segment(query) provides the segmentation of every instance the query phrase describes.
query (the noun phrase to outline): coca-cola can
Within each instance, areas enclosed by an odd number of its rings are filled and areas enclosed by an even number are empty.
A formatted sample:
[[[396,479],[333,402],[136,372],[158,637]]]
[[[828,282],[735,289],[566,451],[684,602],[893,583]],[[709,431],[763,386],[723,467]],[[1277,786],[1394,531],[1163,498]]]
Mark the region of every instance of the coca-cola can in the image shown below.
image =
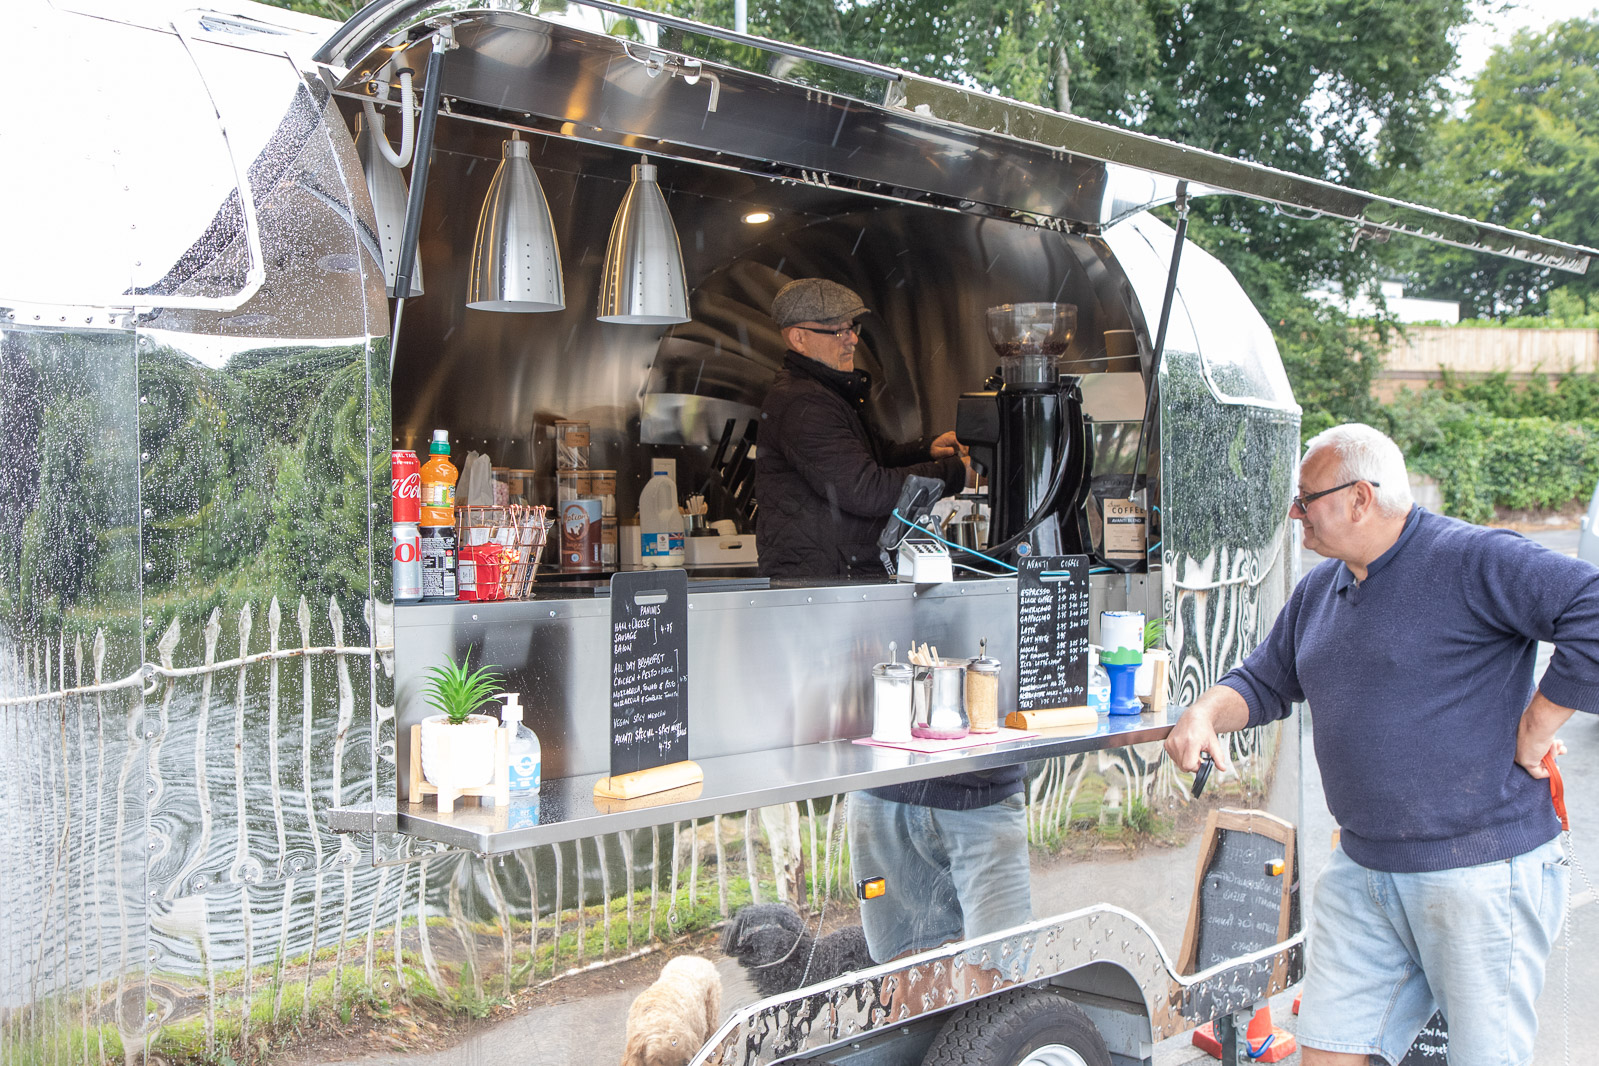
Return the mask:
[[[420,465],[417,455],[413,451],[396,449],[391,452],[391,491],[392,521],[396,523],[417,523],[420,518],[421,496]]]
[[[397,523],[393,523],[393,598],[395,602],[414,601],[422,598],[422,577],[420,529],[416,523]]]

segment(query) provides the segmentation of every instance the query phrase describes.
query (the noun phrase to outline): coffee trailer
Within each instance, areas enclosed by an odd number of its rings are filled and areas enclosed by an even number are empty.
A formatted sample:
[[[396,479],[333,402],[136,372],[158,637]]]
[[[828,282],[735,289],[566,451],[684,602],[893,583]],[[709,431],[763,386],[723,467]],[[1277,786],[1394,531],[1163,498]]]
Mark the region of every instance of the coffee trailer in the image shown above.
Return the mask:
[[[1195,802],[1158,745],[1183,707],[1261,640],[1298,577],[1291,522],[1300,417],[1269,330],[1225,268],[1147,211],[1199,195],[1243,195],[1354,226],[1361,237],[1413,236],[1582,271],[1591,251],[1389,200],[886,68],[613,4],[375,2],[343,26],[260,6],[31,0],[20,9],[19,88],[4,105],[6,254],[0,257],[0,573],[0,715],[5,735],[0,1061],[269,1057],[272,1025],[373,996],[484,1000],[595,960],[630,954],[668,934],[677,918],[680,873],[726,914],[743,896],[850,909],[840,797],[865,788],[1026,763],[1034,922],[762,998],[730,982],[727,1019],[695,1062],[913,1063],[980,1028],[980,1061],[1149,1062],[1155,1041],[1253,1009],[1304,969],[1294,829],[1300,819],[1301,718],[1234,736],[1239,777]],[[556,499],[554,422],[584,419],[629,515],[656,458],[676,460],[679,486],[717,485],[727,442],[755,421],[784,347],[765,310],[784,281],[811,275],[849,284],[870,306],[858,357],[878,381],[872,415],[899,439],[940,432],[993,367],[984,309],[1020,300],[1072,303],[1079,316],[1064,368],[1079,379],[1095,491],[1142,494],[1153,518],[1144,563],[1088,577],[1089,619],[1123,608],[1166,619],[1169,708],[932,756],[852,743],[871,731],[870,666],[913,640],[1002,660],[1001,707],[1017,702],[1017,579],[766,582],[737,567],[691,568],[687,585],[689,753],[705,773],[698,792],[660,802],[604,803],[593,795],[610,759],[610,605],[595,582],[540,580],[529,599],[394,605],[390,585],[389,449],[424,447],[434,427],[505,466],[534,471],[539,502]],[[427,668],[467,653],[504,671],[544,746],[541,794],[442,813],[411,799],[411,739]],[[508,140],[527,145],[556,237],[565,308],[532,314],[467,308],[483,202]],[[654,167],[680,243],[689,304],[679,324],[597,321],[612,221],[641,157]],[[1200,809],[1277,834],[1281,919],[1259,943],[1206,953],[1196,871],[1214,860]],[[413,141],[409,194],[368,183],[381,158],[356,146],[369,104]],[[1059,1017],[1040,1046],[1007,1029],[1007,1012],[1044,994]],[[571,1062],[613,1055],[587,1034]],[[564,1062],[562,1034],[528,1058]],[[725,831],[742,819],[742,862]]]

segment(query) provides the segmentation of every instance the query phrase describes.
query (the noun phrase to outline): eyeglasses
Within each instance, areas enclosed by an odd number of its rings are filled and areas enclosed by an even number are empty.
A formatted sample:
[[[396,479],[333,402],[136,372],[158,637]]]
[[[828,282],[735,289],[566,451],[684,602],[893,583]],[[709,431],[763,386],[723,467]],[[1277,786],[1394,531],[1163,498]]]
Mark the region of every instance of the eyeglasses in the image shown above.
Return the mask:
[[[842,327],[834,329],[826,329],[813,327],[799,326],[794,327],[816,334],[825,335],[841,340],[847,334],[854,334],[858,339],[861,331],[860,323],[856,321]]]
[[[1308,504],[1323,497],[1358,484],[1365,479],[1356,479],[1324,490],[1304,495],[1295,496],[1291,500],[1291,509],[1297,507],[1302,513],[1308,511]],[[1367,481],[1373,488],[1380,487],[1380,483],[1373,481]]]

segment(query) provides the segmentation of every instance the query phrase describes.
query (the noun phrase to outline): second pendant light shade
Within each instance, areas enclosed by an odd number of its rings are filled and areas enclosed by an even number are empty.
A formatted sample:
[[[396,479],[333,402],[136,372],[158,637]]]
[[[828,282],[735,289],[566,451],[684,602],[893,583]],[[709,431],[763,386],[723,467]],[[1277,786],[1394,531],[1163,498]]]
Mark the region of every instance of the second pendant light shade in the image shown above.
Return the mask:
[[[565,304],[559,249],[547,200],[531,164],[528,142],[515,137],[504,142],[502,162],[494,175],[480,215],[468,285],[468,306],[476,309],[517,312],[561,311]]]
[[[681,249],[667,206],[656,180],[656,167],[644,161],[632,167],[632,181],[614,221],[605,257],[597,317],[602,322],[633,324],[670,324],[690,321]]]

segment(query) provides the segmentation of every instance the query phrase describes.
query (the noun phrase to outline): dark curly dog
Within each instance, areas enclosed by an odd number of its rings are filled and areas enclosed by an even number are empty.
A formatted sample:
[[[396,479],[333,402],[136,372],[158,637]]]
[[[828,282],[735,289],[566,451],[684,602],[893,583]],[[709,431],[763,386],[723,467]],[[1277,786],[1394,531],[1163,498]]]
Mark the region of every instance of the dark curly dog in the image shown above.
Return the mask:
[[[844,927],[817,940],[809,932],[803,916],[784,904],[753,904],[738,911],[724,931],[722,950],[736,959],[748,971],[762,998],[828,980],[848,972],[873,966],[861,926]]]

